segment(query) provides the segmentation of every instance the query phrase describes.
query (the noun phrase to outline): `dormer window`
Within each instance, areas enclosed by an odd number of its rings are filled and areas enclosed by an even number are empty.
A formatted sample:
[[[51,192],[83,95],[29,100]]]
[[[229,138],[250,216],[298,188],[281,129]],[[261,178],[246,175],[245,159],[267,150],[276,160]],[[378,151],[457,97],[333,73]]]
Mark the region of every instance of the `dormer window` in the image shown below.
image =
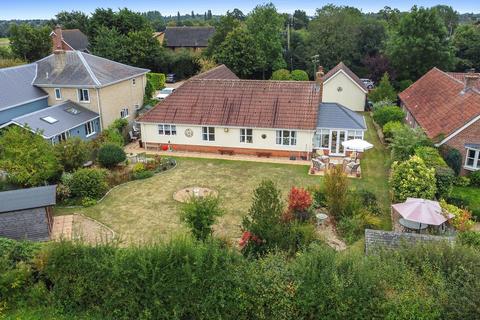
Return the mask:
[[[79,102],[83,102],[86,103],[90,102],[89,95],[89,90],[87,89],[78,89],[78,98]]]
[[[61,90],[60,88],[55,88],[54,90],[55,94],[55,98],[56,100],[60,100],[62,99]]]

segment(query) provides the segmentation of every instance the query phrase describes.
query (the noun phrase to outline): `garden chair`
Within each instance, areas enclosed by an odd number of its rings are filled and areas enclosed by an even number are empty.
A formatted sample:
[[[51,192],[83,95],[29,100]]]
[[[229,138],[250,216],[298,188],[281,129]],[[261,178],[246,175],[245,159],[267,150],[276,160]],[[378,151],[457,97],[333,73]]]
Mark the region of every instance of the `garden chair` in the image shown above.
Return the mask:
[[[315,171],[320,171],[326,168],[326,164],[323,162],[317,159],[312,159],[312,161],[313,167]]]
[[[128,134],[129,134],[130,141],[135,141],[139,138],[135,136],[134,135],[132,131],[131,131],[130,130]]]
[[[346,165],[345,170],[347,174],[352,174],[350,175],[357,174],[358,172],[358,168],[360,167],[360,163],[352,162],[351,162]]]

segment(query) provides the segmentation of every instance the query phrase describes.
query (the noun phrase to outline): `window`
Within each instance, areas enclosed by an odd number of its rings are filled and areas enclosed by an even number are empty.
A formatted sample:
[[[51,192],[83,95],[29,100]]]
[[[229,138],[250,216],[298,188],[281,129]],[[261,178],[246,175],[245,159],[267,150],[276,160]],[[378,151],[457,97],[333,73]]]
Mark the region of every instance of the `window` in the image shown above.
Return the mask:
[[[321,130],[317,130],[314,137],[314,147],[317,148],[323,148],[327,149],[329,148],[329,144],[330,130],[328,129],[319,129]]]
[[[253,129],[240,129],[240,142],[243,143],[253,143]]]
[[[58,120],[50,116],[45,116],[47,117],[42,117],[41,119],[46,122],[50,124],[54,124],[54,123],[58,122]]]
[[[480,169],[480,150],[475,149],[471,149],[467,148],[466,160],[465,165],[466,168],[472,170],[476,170]]]
[[[61,90],[60,88],[56,88],[54,89],[55,93],[55,98],[56,100],[60,100],[62,99]]]
[[[132,85],[135,86],[136,84],[136,80],[134,77],[132,80]]]
[[[348,130],[347,140],[359,139],[363,139],[363,131],[359,130]]]
[[[127,118],[129,115],[129,109],[127,108],[122,108],[122,110],[120,112],[120,117],[123,118]]]
[[[90,102],[89,97],[89,90],[87,89],[78,89],[78,97],[80,102]]]
[[[85,127],[86,137],[88,137],[96,133],[95,130],[94,122],[92,121],[90,121],[84,124]]]
[[[202,127],[202,139],[205,141],[215,141],[215,128],[213,127]]]
[[[158,131],[159,135],[176,135],[177,133],[176,129],[176,125],[170,124],[159,124],[158,127]]]
[[[61,133],[58,137],[59,142],[66,141],[70,136],[70,132],[68,131],[64,131],[66,132]]]
[[[296,145],[296,131],[282,130],[277,130],[276,133],[276,143],[279,145]]]

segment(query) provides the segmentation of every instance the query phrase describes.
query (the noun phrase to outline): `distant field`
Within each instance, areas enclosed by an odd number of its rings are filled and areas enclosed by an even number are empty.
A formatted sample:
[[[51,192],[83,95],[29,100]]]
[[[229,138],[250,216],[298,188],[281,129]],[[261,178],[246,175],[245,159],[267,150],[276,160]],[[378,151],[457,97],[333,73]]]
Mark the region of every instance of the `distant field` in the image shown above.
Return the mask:
[[[7,38],[0,38],[0,46],[8,46],[9,44],[9,39]]]

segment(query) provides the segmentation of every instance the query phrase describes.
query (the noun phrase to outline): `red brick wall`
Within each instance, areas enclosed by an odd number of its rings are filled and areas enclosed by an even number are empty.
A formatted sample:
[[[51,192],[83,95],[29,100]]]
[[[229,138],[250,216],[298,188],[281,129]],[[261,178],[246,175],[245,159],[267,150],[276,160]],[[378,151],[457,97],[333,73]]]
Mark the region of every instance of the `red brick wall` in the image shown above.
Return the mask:
[[[170,144],[169,146],[178,151],[197,152],[216,153],[220,154],[220,150],[225,150],[232,151],[238,155],[257,155],[257,153],[269,153],[271,157],[287,157],[295,156],[298,158],[304,156],[310,159],[310,152],[305,152],[277,150],[247,148],[218,147],[212,146],[185,145],[178,144]],[[147,149],[161,151],[164,144],[154,143],[146,143]]]
[[[445,143],[447,145],[458,150],[462,155],[462,170],[460,174],[465,175],[471,172],[471,171],[463,169],[465,163],[466,151],[465,144],[480,144],[480,121],[477,121],[465,129],[457,135]]]

